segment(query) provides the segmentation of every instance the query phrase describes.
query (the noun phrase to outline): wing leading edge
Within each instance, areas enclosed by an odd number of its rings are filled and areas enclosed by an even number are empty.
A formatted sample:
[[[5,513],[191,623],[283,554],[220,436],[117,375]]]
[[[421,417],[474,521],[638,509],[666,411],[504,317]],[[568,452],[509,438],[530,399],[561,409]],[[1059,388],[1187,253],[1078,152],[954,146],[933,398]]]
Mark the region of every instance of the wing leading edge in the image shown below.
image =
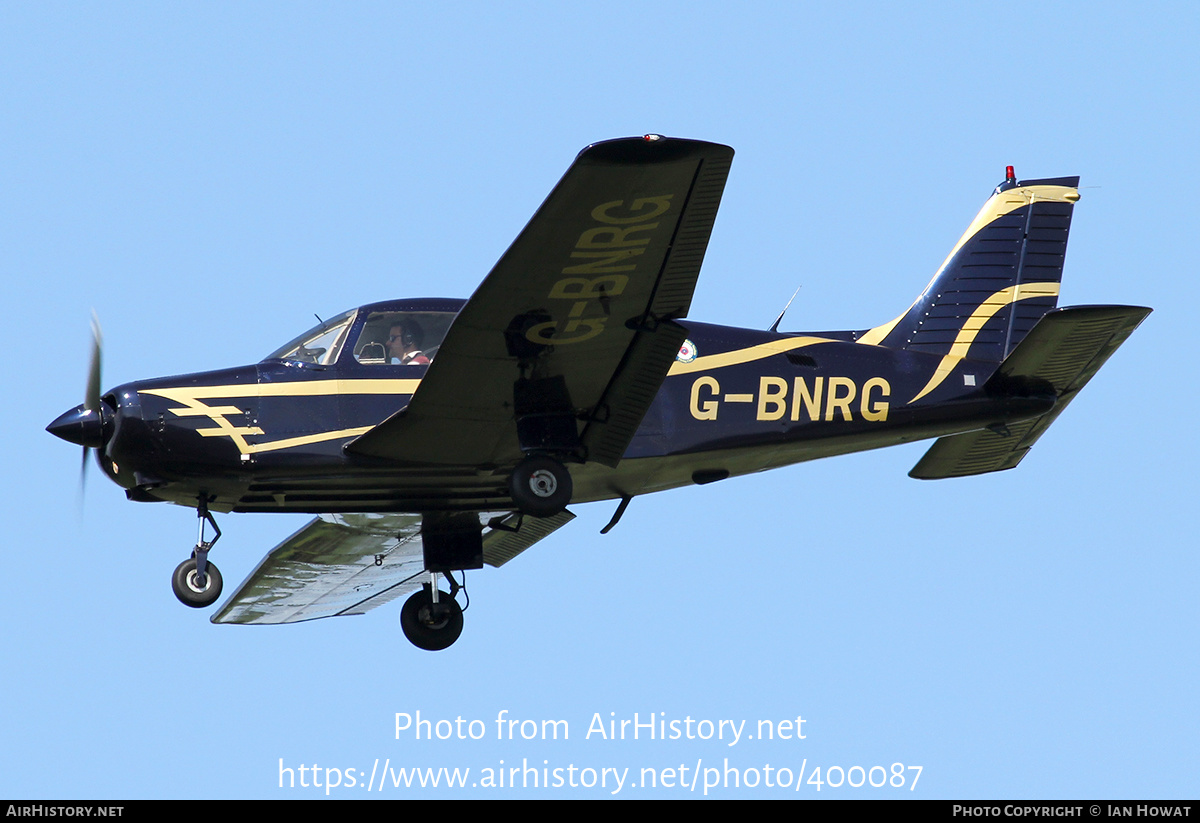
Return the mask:
[[[653,137],[607,141],[586,147],[458,315],[408,407],[345,446],[348,453],[400,461],[448,465],[499,466],[515,464],[527,450],[545,450],[615,466],[634,434],[684,340],[684,328],[673,321],[687,314],[734,151],[719,144]]]

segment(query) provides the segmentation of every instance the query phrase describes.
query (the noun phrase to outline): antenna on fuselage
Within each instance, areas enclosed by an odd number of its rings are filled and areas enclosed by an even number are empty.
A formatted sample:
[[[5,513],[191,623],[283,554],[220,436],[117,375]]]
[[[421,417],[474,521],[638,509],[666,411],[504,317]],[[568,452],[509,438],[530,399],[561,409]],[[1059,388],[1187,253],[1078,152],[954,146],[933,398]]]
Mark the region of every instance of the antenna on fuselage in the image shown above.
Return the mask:
[[[773,332],[777,332],[778,327],[786,312],[798,294],[802,287],[802,283],[796,290],[776,319],[770,327],[769,331]]]

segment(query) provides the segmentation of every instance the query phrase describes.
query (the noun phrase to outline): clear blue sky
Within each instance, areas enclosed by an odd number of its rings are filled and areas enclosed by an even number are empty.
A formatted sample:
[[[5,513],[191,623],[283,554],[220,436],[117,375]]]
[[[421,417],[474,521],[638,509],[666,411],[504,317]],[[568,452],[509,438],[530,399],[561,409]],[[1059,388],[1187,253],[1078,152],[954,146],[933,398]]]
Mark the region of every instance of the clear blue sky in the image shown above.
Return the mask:
[[[0,7],[0,246],[9,347],[0,553],[0,797],[325,797],[298,767],[342,770],[335,797],[609,796],[607,787],[483,789],[484,770],[527,764],[577,782],[629,768],[622,797],[703,796],[703,789],[642,787],[641,768],[686,784],[696,769],[735,767],[760,785],[711,790],[718,797],[1172,797],[1196,795],[1198,679],[1194,344],[1199,13],[1194,4],[800,4],[616,3],[567,8],[567,4],[11,4]],[[800,284],[785,329],[869,328],[907,307],[1011,163],[1020,177],[1083,176],[1060,304],[1132,303],[1156,310],[1015,471],[957,481],[919,482],[906,477],[924,443],[636,499],[614,533],[598,535],[614,505],[579,506],[577,521],[504,568],[470,574],[466,631],[452,650],[429,655],[404,641],[393,606],[363,616],[272,628],[215,626],[174,600],[168,580],[196,537],[193,511],[130,502],[95,471],[78,503],[78,451],[41,430],[83,397],[91,309],[105,327],[105,384],[254,362],[322,316],[393,296],[468,296],[584,144],[649,131],[728,143],[738,151],[690,317],[764,328]],[[232,586],[305,517],[225,515],[215,558]],[[634,717],[746,724],[741,741],[586,738],[591,720]],[[387,765],[471,769],[467,789],[363,789],[363,774]],[[484,740],[396,740],[397,712],[482,723]],[[855,781],[897,764],[922,767],[916,791],[809,785],[815,767]],[[568,722],[569,741],[496,740],[496,716]],[[800,718],[805,739],[758,740],[758,722]],[[804,771],[800,792],[764,786],[770,780]],[[298,785],[280,789],[280,761]]]

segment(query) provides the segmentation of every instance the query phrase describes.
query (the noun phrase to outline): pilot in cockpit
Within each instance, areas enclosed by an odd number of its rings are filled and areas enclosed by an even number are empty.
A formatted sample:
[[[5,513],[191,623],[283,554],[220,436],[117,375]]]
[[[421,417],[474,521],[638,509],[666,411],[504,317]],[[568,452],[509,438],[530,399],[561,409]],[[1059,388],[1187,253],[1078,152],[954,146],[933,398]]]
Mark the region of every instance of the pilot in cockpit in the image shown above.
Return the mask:
[[[432,361],[420,350],[423,339],[423,333],[421,327],[415,320],[409,319],[395,323],[391,326],[387,343],[388,362],[393,364],[410,365],[426,365]]]

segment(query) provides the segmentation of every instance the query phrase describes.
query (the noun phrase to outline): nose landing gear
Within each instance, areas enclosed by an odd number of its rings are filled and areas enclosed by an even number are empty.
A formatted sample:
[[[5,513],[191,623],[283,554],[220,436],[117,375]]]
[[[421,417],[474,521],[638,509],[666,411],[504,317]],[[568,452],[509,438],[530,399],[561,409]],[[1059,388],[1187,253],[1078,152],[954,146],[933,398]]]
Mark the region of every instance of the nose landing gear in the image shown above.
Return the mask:
[[[199,522],[199,531],[197,543],[190,558],[184,561],[175,569],[172,579],[172,587],[175,595],[183,604],[193,608],[204,608],[215,602],[220,596],[223,584],[222,577],[216,565],[207,561],[208,552],[221,536],[220,529],[208,509],[209,498],[204,494],[200,494],[197,511]],[[206,523],[211,525],[215,534],[212,541],[204,541]]]
[[[185,605],[195,608],[204,608],[215,602],[221,594],[223,583],[221,575],[215,564],[207,563],[203,581],[198,571],[198,561],[193,558],[184,561],[176,568],[172,578],[172,587],[177,598]]]

